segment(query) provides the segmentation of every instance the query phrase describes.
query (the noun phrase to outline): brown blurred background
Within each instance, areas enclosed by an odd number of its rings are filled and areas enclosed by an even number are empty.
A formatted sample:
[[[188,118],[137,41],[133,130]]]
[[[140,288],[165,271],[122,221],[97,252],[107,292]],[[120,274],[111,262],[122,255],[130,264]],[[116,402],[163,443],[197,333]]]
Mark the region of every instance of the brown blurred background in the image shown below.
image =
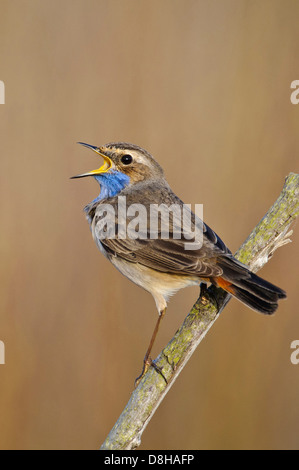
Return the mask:
[[[291,82],[299,77],[298,60],[299,40],[297,0],[71,0],[0,0],[0,78],[6,85],[6,104],[0,106],[1,157],[0,182],[1,231],[0,336],[6,347],[6,366],[0,366],[0,449],[95,449],[101,445],[129,398],[157,317],[153,298],[121,276],[97,250],[81,208],[99,194],[97,183],[90,179],[70,181],[68,177],[100,166],[93,154],[75,144],[77,140],[99,145],[111,141],[128,141],[142,146],[151,152],[163,166],[172,189],[187,203],[203,203],[205,220],[235,251],[279,195],[286,175],[291,171],[298,172],[299,106],[290,104]],[[192,358],[143,435],[141,449],[280,449],[299,448],[299,366],[290,364],[291,342],[299,338],[298,283],[298,252],[299,230],[296,226],[292,244],[280,249],[260,274],[289,292],[274,318],[262,317],[233,300]],[[155,349],[155,355],[169,341],[198,296],[197,288],[183,290],[171,301]]]

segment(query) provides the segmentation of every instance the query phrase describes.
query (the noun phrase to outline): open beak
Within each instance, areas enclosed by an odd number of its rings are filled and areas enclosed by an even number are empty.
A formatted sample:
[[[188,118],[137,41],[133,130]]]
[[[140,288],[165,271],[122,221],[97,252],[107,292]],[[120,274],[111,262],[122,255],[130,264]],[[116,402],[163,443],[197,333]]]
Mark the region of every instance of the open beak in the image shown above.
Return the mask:
[[[107,156],[100,152],[100,149],[97,147],[86,143],[80,142],[77,143],[81,145],[82,145],[88,148],[89,148],[99,155],[104,159],[104,162],[102,166],[98,169],[85,173],[71,177],[71,179],[80,178],[88,176],[93,176],[105,173],[112,167],[113,163],[111,159]]]

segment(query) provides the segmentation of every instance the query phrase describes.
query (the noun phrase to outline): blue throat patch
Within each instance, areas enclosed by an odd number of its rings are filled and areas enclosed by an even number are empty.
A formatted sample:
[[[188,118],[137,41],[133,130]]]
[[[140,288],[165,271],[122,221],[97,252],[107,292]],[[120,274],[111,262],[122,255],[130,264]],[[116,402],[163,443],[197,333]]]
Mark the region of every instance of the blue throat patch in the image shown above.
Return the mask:
[[[128,185],[130,181],[130,177],[118,171],[112,170],[113,171],[93,176],[101,186],[101,190],[99,196],[92,202],[96,202],[107,198],[115,196],[123,189]]]

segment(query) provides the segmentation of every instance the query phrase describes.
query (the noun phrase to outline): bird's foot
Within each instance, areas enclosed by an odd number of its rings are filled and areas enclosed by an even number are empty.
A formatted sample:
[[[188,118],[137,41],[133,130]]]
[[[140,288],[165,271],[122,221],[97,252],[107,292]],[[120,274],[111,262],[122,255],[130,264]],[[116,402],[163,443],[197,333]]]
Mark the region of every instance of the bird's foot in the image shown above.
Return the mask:
[[[141,373],[135,380],[135,388],[137,387],[142,379],[145,375],[148,370],[152,364],[153,362],[151,358],[149,357],[148,357],[144,359],[142,372]]]
[[[144,359],[143,368],[141,374],[135,380],[135,388],[138,386],[142,379],[144,377],[148,370],[151,366],[162,376],[166,383],[167,384],[168,384],[167,380],[164,375],[162,371],[153,360],[149,357],[148,357]]]
[[[203,282],[201,282],[200,287],[200,295],[201,301],[204,305],[208,303],[208,290],[207,283]]]

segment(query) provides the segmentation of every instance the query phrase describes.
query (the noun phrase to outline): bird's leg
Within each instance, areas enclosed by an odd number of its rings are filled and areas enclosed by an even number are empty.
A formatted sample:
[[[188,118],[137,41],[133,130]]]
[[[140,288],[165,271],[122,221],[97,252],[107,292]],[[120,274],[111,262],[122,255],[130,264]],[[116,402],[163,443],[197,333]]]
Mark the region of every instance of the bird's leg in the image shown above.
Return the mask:
[[[204,281],[200,283],[200,296],[204,296],[204,295],[206,292],[208,288],[207,287],[207,282],[204,282]]]
[[[206,304],[208,301],[206,296],[208,289],[207,284],[208,283],[204,281],[200,283],[200,297],[203,304]]]
[[[207,282],[203,281],[200,285],[200,296],[199,296],[203,305],[205,305],[210,301],[208,300],[212,298],[216,305],[218,311],[220,307],[217,298],[217,296],[213,295],[211,289],[209,290],[208,291]],[[215,282],[212,282],[212,280],[208,280],[213,283],[212,284],[213,288],[216,288],[216,286]]]
[[[161,371],[155,364],[152,360],[150,356],[152,348],[156,338],[162,318],[164,317],[166,311],[166,307],[165,309],[159,312],[159,316],[154,329],[149,345],[144,358],[143,367],[141,374],[136,378],[135,383],[135,387],[137,387],[141,380],[144,376],[148,370],[151,365],[162,375],[165,380],[166,380]]]

